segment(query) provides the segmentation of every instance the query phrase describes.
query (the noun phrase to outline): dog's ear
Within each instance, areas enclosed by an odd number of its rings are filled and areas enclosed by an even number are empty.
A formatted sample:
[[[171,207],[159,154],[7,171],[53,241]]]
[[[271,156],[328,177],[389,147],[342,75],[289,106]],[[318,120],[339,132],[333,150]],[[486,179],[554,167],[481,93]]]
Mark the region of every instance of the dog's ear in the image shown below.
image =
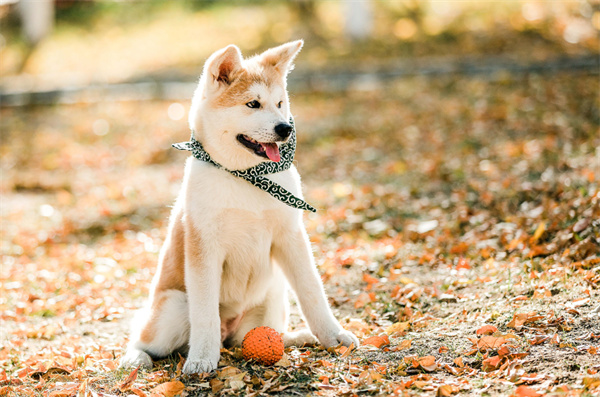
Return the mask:
[[[290,42],[268,50],[260,54],[261,62],[265,65],[274,67],[279,73],[285,75],[293,69],[293,60],[300,51],[303,45],[303,40],[299,40]]]
[[[220,50],[215,52],[206,62],[205,74],[209,83],[223,84],[228,85],[232,83],[236,71],[242,67],[242,56],[238,47],[234,45],[230,45]]]

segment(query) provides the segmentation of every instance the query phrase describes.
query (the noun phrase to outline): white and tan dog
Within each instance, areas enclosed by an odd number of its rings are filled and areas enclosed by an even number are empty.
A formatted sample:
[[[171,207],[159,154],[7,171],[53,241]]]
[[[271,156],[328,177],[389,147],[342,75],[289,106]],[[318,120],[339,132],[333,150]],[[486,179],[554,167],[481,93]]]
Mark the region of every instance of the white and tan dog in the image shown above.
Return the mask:
[[[314,261],[308,237],[302,222],[302,211],[287,205],[242,179],[209,163],[191,157],[187,160],[183,184],[171,215],[168,234],[160,255],[158,271],[154,279],[148,308],[139,319],[127,352],[122,361],[123,366],[152,366],[152,359],[166,356],[177,350],[188,350],[188,357],[182,372],[187,374],[213,371],[218,365],[221,345],[239,345],[245,334],[256,326],[269,326],[284,334],[284,341],[287,346],[319,342],[326,347],[358,344],[357,337],[342,328],[331,312]],[[279,146],[288,140],[292,131],[286,77],[304,42],[294,41],[272,49],[244,61],[238,48],[231,45],[214,53],[207,61],[192,102],[189,120],[195,137],[214,161],[229,170],[244,170],[264,162],[279,162]],[[310,330],[287,332],[288,303],[286,279],[294,290]],[[298,197],[302,197],[299,173],[293,165],[288,170],[266,176]]]

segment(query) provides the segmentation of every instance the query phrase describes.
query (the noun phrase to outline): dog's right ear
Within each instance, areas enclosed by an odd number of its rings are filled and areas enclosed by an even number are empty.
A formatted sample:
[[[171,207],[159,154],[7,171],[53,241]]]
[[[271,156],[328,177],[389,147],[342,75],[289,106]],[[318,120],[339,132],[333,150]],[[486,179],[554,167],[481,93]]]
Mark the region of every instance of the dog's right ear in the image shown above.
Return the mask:
[[[242,67],[242,57],[241,52],[237,46],[233,45],[230,45],[222,49],[213,53],[206,63],[205,72],[208,84],[212,83],[220,85],[231,85],[237,70]]]

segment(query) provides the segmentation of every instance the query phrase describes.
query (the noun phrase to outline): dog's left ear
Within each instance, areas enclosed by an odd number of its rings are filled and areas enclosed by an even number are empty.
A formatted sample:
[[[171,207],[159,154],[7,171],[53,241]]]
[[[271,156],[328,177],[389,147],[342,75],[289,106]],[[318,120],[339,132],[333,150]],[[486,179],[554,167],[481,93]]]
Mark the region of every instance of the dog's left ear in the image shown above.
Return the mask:
[[[296,41],[290,42],[268,50],[264,52],[260,55],[261,61],[263,64],[274,67],[281,74],[285,75],[293,69],[293,60],[300,51],[303,45],[303,40],[298,40]]]

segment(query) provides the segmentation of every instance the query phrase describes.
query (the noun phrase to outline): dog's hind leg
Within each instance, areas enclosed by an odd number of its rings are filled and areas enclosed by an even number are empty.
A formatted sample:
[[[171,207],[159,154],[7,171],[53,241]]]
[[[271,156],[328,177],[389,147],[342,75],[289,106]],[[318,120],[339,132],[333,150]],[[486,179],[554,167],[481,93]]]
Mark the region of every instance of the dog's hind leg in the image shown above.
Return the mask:
[[[184,282],[184,235],[181,206],[176,203],[171,219],[168,234],[160,254],[158,271],[153,282],[152,292],[149,306],[138,313],[134,319],[132,337],[125,356],[121,360],[121,367],[129,367],[141,365],[148,368],[152,366],[152,358],[162,357],[166,356],[188,344],[190,327],[188,313],[188,305]]]
[[[188,304],[186,294],[181,291],[172,289],[157,293],[154,297],[151,307],[142,311],[134,320],[134,327],[140,327],[132,333],[134,337],[129,346],[125,355],[121,360],[121,367],[132,367],[140,365],[145,368],[152,368],[152,358],[158,358],[167,356],[173,352],[187,345],[189,338]]]

